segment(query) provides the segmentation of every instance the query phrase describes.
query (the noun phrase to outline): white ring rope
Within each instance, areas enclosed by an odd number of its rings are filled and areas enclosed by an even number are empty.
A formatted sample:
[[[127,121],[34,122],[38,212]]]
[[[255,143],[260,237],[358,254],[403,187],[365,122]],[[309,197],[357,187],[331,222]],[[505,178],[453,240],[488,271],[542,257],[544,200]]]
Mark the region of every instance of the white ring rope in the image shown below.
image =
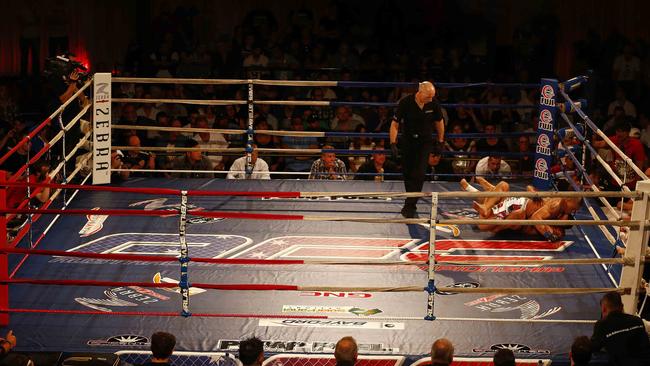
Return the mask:
[[[253,80],[231,79],[206,79],[184,78],[145,78],[123,77],[113,77],[111,80],[116,83],[133,83],[138,84],[142,83],[159,84],[185,84],[208,85],[244,85],[248,84]]]
[[[156,99],[148,98],[144,99],[140,98],[112,98],[111,101],[117,103],[143,103],[156,104],[160,103],[173,104],[179,104],[202,105],[213,105],[217,106],[230,105],[244,105],[248,103],[246,101],[238,100],[205,100],[201,99],[197,100],[187,99]]]
[[[575,105],[575,103],[563,89],[559,89],[560,92],[565,99],[566,100],[575,106],[575,110],[578,115],[585,121],[587,125],[607,143],[611,149],[615,151],[625,162],[628,165],[636,172],[638,176],[644,180],[648,180],[648,176],[625,154],[620,150],[618,146],[612,142],[609,138],[582,110],[578,105]]]

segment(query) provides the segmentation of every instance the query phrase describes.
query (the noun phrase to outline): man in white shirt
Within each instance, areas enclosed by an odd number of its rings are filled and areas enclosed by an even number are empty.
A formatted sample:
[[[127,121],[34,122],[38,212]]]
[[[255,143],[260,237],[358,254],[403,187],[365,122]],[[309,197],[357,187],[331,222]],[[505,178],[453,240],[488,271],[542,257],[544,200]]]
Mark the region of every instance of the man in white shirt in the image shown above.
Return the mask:
[[[215,132],[201,132],[196,134],[194,139],[199,143],[199,147],[204,148],[228,148],[228,143],[223,135],[223,134]],[[216,152],[206,152],[206,155],[212,164],[214,170],[224,170],[223,157],[222,153]],[[199,116],[197,119],[197,128],[208,129],[207,119],[203,116]]]
[[[475,172],[477,176],[488,177],[500,176],[506,174],[511,174],[511,168],[508,163],[502,160],[500,156],[488,156],[483,158],[478,162],[476,167]]]
[[[247,157],[245,155],[235,160],[230,168],[229,172],[227,175],[227,179],[271,179],[270,176],[268,164],[262,159],[258,157],[257,145],[253,144],[253,150],[251,153],[251,164],[253,167],[252,173],[249,178],[246,175]]]

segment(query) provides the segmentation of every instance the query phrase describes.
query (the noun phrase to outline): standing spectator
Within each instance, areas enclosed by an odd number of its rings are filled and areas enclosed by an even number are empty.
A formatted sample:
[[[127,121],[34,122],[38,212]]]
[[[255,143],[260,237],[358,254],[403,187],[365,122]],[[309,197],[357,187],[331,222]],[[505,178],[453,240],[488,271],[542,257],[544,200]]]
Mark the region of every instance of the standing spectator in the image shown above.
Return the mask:
[[[251,337],[240,342],[239,347],[239,358],[244,366],[261,366],[265,358],[264,353],[263,345],[264,345],[262,341],[256,337]]]
[[[500,156],[493,155],[486,157],[482,158],[477,164],[475,172],[477,176],[488,177],[493,177],[511,173],[511,169],[508,163],[503,160]]]
[[[436,340],[432,345],[431,350],[431,366],[450,366],[453,360],[454,348],[451,342],[444,338]]]
[[[516,366],[515,357],[513,351],[508,349],[500,349],[493,355],[493,362],[494,366]]]
[[[336,362],[336,366],[354,366],[357,360],[358,356],[358,347],[356,341],[353,337],[348,336],[340,339],[335,346],[335,350],[334,355]]]
[[[313,162],[310,172],[309,179],[332,180],[347,180],[347,171],[344,162],[336,157],[335,153],[331,152],[322,152],[321,156],[322,157]],[[325,145],[322,149],[324,150],[333,149],[333,147],[329,145]]]
[[[176,339],[174,335],[169,333],[159,331],[154,333],[151,338],[151,346],[152,356],[151,360],[142,366],[164,366],[166,365],[171,366],[170,359],[176,344]]]
[[[620,294],[616,292],[609,292],[603,296],[600,302],[601,308],[601,319],[596,322],[591,339],[594,352],[605,348],[611,365],[621,366],[646,365],[650,364],[650,342],[647,334],[645,330],[643,321],[637,316],[623,313],[623,304]]]
[[[588,366],[591,359],[592,350],[592,346],[591,341],[587,336],[578,336],[574,341],[571,347],[569,357],[571,362],[571,366]]]
[[[175,159],[172,164],[172,170],[186,170],[183,172],[172,173],[172,177],[189,178],[196,178],[213,177],[213,175],[204,173],[193,172],[197,170],[204,171],[212,170],[212,165],[209,159],[203,156],[201,149],[197,149],[185,152],[185,155],[180,156]],[[200,144],[195,140],[189,139],[186,143],[185,147],[190,148],[195,148]]]
[[[612,68],[613,74],[613,79],[620,85],[627,89],[630,94],[634,96],[636,93],[640,79],[641,64],[639,58],[633,54],[633,49],[631,44],[626,44],[623,49],[623,53],[618,55],[614,60]]]
[[[17,112],[17,106],[15,102],[6,85],[0,85],[0,124],[9,123],[15,119]]]
[[[269,166],[264,160],[258,157],[257,145],[253,144],[253,149],[250,160],[253,168],[249,178],[245,172],[247,165],[247,159],[246,155],[239,158],[234,161],[227,175],[227,179],[271,179],[269,172]]]
[[[360,166],[357,173],[363,173],[355,176],[354,180],[373,180],[378,181],[399,179],[399,177],[395,175],[389,175],[385,177],[384,174],[389,173],[393,174],[395,173],[399,173],[399,169],[395,163],[386,159],[386,155],[383,151],[383,147],[375,147],[371,159]]]

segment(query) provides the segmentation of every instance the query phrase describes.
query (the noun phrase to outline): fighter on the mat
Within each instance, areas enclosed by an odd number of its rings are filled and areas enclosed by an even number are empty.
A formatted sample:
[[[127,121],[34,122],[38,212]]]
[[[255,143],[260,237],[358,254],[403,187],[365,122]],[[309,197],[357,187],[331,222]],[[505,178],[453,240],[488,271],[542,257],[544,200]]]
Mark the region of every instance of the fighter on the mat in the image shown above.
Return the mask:
[[[580,198],[529,198],[512,196],[514,197],[488,197],[474,201],[473,207],[478,213],[481,219],[534,220],[568,220],[571,214],[579,208]],[[478,225],[479,229],[496,233],[505,230],[517,230],[529,235],[542,234],[548,241],[557,241],[564,236],[566,226],[538,225],[519,225],[514,222],[510,225]],[[483,178],[477,177],[476,181],[482,186],[485,191],[509,192],[509,184],[503,180],[496,185],[493,185]],[[460,183],[462,188],[467,191],[479,191],[463,179]],[[527,185],[527,191],[537,191],[532,187]]]

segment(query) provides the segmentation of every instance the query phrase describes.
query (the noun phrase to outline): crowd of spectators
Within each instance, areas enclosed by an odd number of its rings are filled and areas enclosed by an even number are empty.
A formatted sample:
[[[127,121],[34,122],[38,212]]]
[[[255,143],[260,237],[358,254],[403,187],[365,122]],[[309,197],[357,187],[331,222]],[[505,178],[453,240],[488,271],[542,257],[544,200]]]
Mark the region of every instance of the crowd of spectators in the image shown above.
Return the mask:
[[[394,35],[378,26],[378,37],[360,37],[359,34],[372,34],[372,29],[356,29],[346,20],[359,10],[346,3],[333,1],[327,11],[320,13],[296,8],[286,22],[279,22],[271,11],[252,10],[232,33],[206,37],[190,31],[198,10],[180,7],[175,10],[163,8],[150,19],[153,35],[141,43],[129,45],[124,62],[112,68],[118,74],[128,76],[227,78],[256,77],[278,79],[393,81],[419,81],[423,80],[461,82],[490,80],[500,82],[537,82],[540,77],[552,76],[545,44],[533,36],[527,26],[516,29],[508,52],[513,57],[503,65],[494,63],[500,51],[489,39],[490,31],[478,39],[433,36],[406,49]],[[615,33],[603,40],[592,31],[586,40],[575,43],[575,74],[590,72],[591,79],[583,91],[590,101],[589,114],[608,133],[623,119],[633,125],[646,149],[650,146],[647,105],[650,78],[648,72],[649,47],[643,41],[631,40]],[[222,154],[217,149],[245,146],[245,135],[238,134],[137,131],[122,130],[115,134],[114,145],[133,147],[130,135],[137,135],[143,148],[135,155],[124,151],[123,169],[191,169],[226,172],[240,155]],[[469,89],[437,89],[440,103],[522,105],[509,109],[458,107],[446,108],[443,113],[448,133],[494,133],[534,131],[537,121],[535,109],[525,108],[536,104],[537,89],[489,87]],[[309,107],[256,105],[255,130],[327,131],[342,132],[388,132],[393,111],[389,106]],[[246,109],[235,105],[225,107],[145,103],[141,104],[114,104],[114,124],[227,129],[247,129]],[[458,180],[465,174],[475,173],[481,159],[500,158],[502,168],[493,173],[507,172],[506,163],[513,174],[529,174],[533,168],[530,156],[502,156],[503,152],[532,153],[535,141],[523,136],[508,138],[449,138],[441,159],[451,161],[451,170],[446,165],[435,168],[436,179]],[[355,175],[364,164],[373,160],[372,150],[387,146],[384,138],[333,138],[285,137],[257,135],[254,142],[261,148],[322,148],[325,144],[337,149],[348,174],[326,177],[346,179],[374,179],[372,170]],[[288,88],[259,86],[256,90],[256,98],[288,100],[394,102],[413,90],[401,88]],[[115,84],[114,97],[167,99],[245,99],[245,90],[237,87],[218,86]],[[266,162],[271,172],[309,173],[316,156],[261,153],[260,160]],[[0,85],[0,119],[12,123],[26,119],[20,112],[36,112],[20,105],[17,85]],[[186,140],[197,140],[199,148],[214,149],[202,154],[207,160],[166,151],[153,155],[146,147],[184,147],[193,145]],[[386,18],[388,29],[399,29],[404,15],[384,3],[379,14],[396,14]],[[11,128],[3,128],[1,152],[11,147]],[[378,179],[400,179],[398,166],[394,170]],[[544,27],[554,24],[553,19],[535,19],[532,23]],[[344,150],[369,150],[368,155],[346,155]],[[299,177],[295,175],[270,174],[272,178]],[[179,176],[195,175],[187,173],[166,173]],[[70,94],[70,89],[57,92]]]

